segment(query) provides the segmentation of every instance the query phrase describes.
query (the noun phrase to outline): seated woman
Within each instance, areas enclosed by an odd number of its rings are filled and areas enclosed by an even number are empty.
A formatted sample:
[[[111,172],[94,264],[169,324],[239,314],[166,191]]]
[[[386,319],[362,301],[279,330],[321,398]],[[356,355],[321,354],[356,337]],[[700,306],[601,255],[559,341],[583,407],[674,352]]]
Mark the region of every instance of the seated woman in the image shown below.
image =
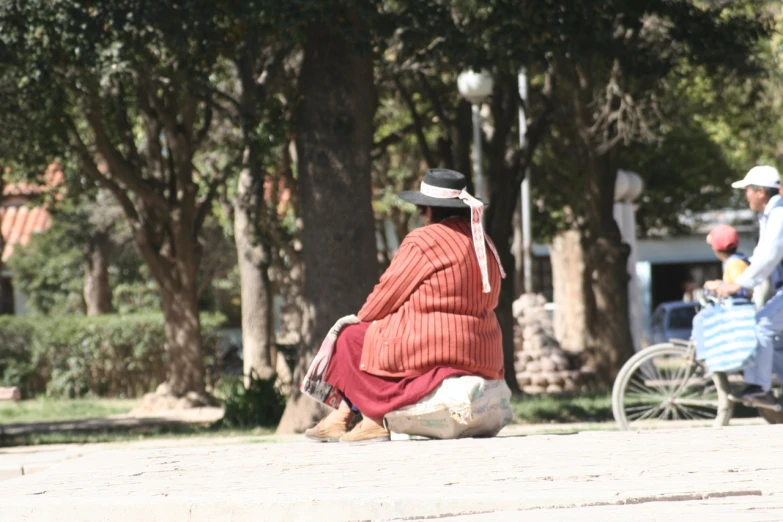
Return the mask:
[[[405,237],[391,263],[357,315],[361,323],[344,327],[338,335],[332,357],[324,375],[324,381],[340,391],[346,398],[338,408],[305,433],[311,440],[327,442],[389,441],[389,434],[383,425],[384,414],[419,401],[449,377],[475,375],[491,380],[504,378],[501,330],[494,311],[498,303],[501,277],[505,277],[494,245],[484,234],[481,222],[484,203],[468,194],[464,175],[447,169],[429,169],[418,191],[408,191],[398,194],[403,200],[416,204],[426,225],[412,231]],[[348,431],[355,414],[361,412],[363,418],[352,430]],[[487,256],[487,246],[493,255]]]

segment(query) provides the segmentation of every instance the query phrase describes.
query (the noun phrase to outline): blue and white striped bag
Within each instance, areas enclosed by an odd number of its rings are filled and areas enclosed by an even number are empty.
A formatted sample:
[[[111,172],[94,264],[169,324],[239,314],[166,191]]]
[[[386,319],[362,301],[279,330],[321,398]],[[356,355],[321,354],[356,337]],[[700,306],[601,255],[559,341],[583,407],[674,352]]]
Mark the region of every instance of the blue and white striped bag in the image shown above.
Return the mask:
[[[729,372],[741,370],[746,366],[751,366],[754,362],[757,345],[755,332],[756,320],[756,312],[753,304],[736,304],[726,300],[723,304],[705,307],[693,319],[693,336],[696,347],[696,355],[698,360],[703,360],[711,372]]]

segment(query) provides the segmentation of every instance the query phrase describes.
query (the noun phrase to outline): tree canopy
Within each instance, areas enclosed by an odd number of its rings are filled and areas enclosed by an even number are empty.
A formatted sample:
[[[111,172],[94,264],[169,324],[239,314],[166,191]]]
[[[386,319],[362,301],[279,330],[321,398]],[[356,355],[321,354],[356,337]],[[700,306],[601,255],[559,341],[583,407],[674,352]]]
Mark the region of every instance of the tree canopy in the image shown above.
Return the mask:
[[[333,321],[328,314],[354,312],[378,271],[375,254],[376,236],[389,241],[382,262],[387,262],[395,243],[416,221],[393,194],[414,186],[425,168],[438,166],[471,172],[471,108],[456,90],[456,77],[463,69],[487,69],[496,80],[481,133],[491,201],[485,224],[509,270],[518,188],[527,171],[534,174],[537,237],[548,240],[567,230],[577,232],[585,256],[584,301],[594,320],[600,315],[612,328],[584,328],[596,363],[610,377],[630,347],[624,302],[627,253],[612,215],[614,181],[618,167],[640,172],[648,185],[639,209],[643,232],[682,230],[676,214],[685,206],[694,212],[730,202],[725,180],[754,160],[780,159],[780,42],[773,29],[780,10],[760,0],[728,2],[672,1],[393,0],[383,2],[267,0],[230,3],[187,0],[171,3],[137,0],[98,2],[87,0],[11,0],[0,4],[0,167],[11,164],[32,173],[56,157],[66,164],[72,196],[108,190],[121,206],[141,258],[160,289],[172,364],[169,389],[175,396],[203,392],[203,367],[198,339],[198,295],[204,276],[205,225],[218,201],[225,228],[234,231],[245,300],[262,295],[255,307],[268,306],[251,342],[271,343],[268,307],[275,270],[299,273],[308,332],[302,358]],[[509,382],[513,383],[511,303],[521,290],[505,280],[497,313],[504,328]],[[521,100],[516,76],[523,66],[529,79],[528,99]],[[284,222],[278,211],[281,188],[293,192]],[[335,211],[334,201],[350,200],[351,215]],[[273,363],[267,353],[258,358],[269,372]],[[520,108],[527,133],[520,143]],[[389,223],[397,238],[386,236]]]

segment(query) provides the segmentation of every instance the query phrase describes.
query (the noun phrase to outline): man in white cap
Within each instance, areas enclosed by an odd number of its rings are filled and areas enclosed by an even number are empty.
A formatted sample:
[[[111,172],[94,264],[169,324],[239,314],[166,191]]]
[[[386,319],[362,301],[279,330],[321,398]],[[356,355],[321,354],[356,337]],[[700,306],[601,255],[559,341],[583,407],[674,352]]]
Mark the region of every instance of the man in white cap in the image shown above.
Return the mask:
[[[771,390],[775,337],[783,331],[783,201],[779,192],[781,187],[779,171],[772,166],[756,166],[749,171],[743,180],[732,183],[732,187],[744,189],[746,199],[751,210],[758,212],[760,226],[758,243],[750,259],[750,266],[731,283],[720,285],[715,291],[721,299],[737,294],[744,289],[750,290],[769,278],[774,294],[759,311],[756,318],[756,334],[758,345],[755,366],[746,369],[744,377],[746,386],[744,390],[731,396],[733,400],[752,403],[761,406],[771,406],[776,402]],[[775,362],[776,372],[783,383],[783,359]],[[783,358],[783,354],[778,354],[778,358]]]

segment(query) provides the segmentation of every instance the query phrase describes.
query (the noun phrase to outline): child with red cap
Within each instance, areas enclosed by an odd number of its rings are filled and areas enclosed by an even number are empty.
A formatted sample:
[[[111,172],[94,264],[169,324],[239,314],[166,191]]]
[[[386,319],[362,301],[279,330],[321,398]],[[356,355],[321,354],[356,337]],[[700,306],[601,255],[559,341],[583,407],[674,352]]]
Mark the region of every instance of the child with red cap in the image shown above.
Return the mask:
[[[722,262],[723,276],[722,280],[707,281],[704,286],[707,290],[713,291],[723,283],[734,283],[738,276],[742,274],[749,265],[749,261],[748,257],[738,251],[739,241],[739,236],[735,228],[729,225],[721,224],[713,228],[706,238],[707,243],[711,246],[717,258]],[[748,297],[749,293],[746,291],[741,295],[736,295],[736,297]]]

